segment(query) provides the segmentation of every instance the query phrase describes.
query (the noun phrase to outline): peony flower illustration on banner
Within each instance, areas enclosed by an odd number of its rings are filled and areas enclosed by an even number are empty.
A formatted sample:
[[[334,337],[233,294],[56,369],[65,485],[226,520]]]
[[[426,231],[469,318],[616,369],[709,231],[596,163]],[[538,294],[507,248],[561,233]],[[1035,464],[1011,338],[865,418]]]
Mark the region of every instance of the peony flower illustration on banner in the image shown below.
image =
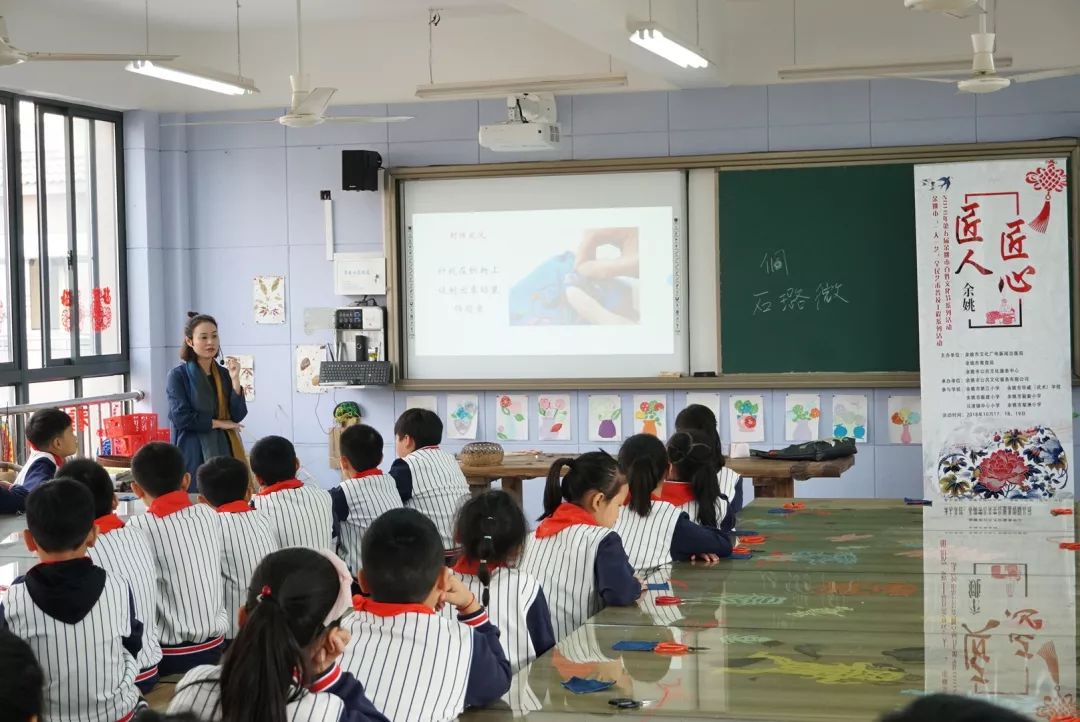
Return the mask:
[[[1052,429],[1042,426],[1026,429],[1012,429],[991,432],[983,444],[954,444],[947,447],[938,464],[938,485],[943,497],[955,499],[1051,499],[1066,486],[1068,479],[1068,459],[1065,449]]]
[[[568,440],[572,439],[570,420],[570,396],[563,394],[554,395],[543,394],[538,397],[537,415],[540,440]]]

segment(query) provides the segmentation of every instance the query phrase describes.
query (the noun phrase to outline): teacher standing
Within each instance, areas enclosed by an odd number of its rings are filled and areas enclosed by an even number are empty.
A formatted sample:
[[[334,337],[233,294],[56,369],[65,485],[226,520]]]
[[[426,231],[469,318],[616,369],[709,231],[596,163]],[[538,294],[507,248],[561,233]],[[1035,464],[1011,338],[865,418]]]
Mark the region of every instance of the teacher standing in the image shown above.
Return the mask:
[[[245,460],[244,449],[238,433],[242,428],[240,422],[247,416],[247,408],[240,380],[240,365],[235,359],[229,359],[224,367],[216,361],[220,348],[217,322],[213,317],[189,312],[180,357],[184,362],[170,370],[167,382],[167,395],[169,403],[169,417],[172,427],[172,443],[181,449],[187,472],[191,474],[189,493],[197,493],[196,471],[201,464],[212,458],[224,456]]]

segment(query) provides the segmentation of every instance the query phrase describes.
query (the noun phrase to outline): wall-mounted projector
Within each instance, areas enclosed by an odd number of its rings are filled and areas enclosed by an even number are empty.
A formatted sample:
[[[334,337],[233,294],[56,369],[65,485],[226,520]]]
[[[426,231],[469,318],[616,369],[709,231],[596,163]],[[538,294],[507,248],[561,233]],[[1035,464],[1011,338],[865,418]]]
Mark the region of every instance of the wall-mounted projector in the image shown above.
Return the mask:
[[[479,130],[479,141],[480,145],[493,151],[500,152],[540,151],[558,149],[560,142],[560,128],[556,121],[557,117],[555,100],[552,94],[521,93],[507,97],[507,120],[502,123],[481,126]]]

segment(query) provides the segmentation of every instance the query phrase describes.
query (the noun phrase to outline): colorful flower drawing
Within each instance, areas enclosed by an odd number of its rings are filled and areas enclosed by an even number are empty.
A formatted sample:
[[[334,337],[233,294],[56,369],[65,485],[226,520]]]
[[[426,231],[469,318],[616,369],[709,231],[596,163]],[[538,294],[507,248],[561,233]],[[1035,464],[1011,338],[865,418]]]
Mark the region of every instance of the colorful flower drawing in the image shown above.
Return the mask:
[[[763,409],[764,403],[762,395],[743,395],[741,396],[730,396],[729,401],[730,437],[732,442],[750,442],[763,441],[765,436]]]
[[[619,421],[621,417],[621,398],[617,395],[590,395],[588,401],[589,441],[620,441],[622,436]]]
[[[868,403],[866,395],[835,395],[833,399],[833,436],[839,438],[849,437],[854,439],[858,442],[867,442]]]
[[[943,497],[962,500],[979,499],[1052,499],[1067,485],[1069,473],[1067,454],[1055,432],[1048,427],[1038,426],[1026,429],[1008,429],[988,434],[984,445],[960,444],[950,446],[942,455],[937,465],[938,485]]]
[[[889,421],[889,438],[891,444],[906,444],[921,443],[921,401],[920,397],[898,396],[890,396],[888,405]]]
[[[496,397],[496,437],[500,440],[509,440],[520,441],[529,439],[528,424],[526,413],[528,402],[528,397],[523,395],[515,395],[503,394]]]
[[[540,395],[538,399],[537,414],[540,440],[568,440],[572,438],[571,433],[569,416],[570,412],[570,399],[568,395]]]
[[[786,413],[787,417],[785,426],[786,438],[791,441],[798,442],[806,442],[817,438],[819,434],[820,404],[820,395],[790,394],[786,398]]]
[[[737,411],[736,423],[739,428],[745,431],[753,431],[757,426],[757,416],[759,409],[759,405],[747,400],[741,400],[737,402],[735,407]]]
[[[634,400],[635,409],[634,418],[641,423],[636,425],[636,432],[660,437],[664,437],[664,428],[666,424],[666,406],[663,400],[648,397],[636,396]]]
[[[477,435],[478,398],[474,395],[449,395],[447,399],[448,420],[447,437],[453,439],[475,439]]]

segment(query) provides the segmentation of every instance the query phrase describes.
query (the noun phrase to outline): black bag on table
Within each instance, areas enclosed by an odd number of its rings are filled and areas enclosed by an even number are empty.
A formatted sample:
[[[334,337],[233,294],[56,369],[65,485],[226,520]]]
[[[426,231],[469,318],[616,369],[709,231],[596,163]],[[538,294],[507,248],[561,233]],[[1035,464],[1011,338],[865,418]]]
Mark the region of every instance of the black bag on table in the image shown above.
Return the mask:
[[[850,437],[820,440],[791,445],[780,450],[751,450],[751,455],[759,458],[797,461],[801,460],[814,461],[824,461],[854,455],[857,451],[855,439]]]

